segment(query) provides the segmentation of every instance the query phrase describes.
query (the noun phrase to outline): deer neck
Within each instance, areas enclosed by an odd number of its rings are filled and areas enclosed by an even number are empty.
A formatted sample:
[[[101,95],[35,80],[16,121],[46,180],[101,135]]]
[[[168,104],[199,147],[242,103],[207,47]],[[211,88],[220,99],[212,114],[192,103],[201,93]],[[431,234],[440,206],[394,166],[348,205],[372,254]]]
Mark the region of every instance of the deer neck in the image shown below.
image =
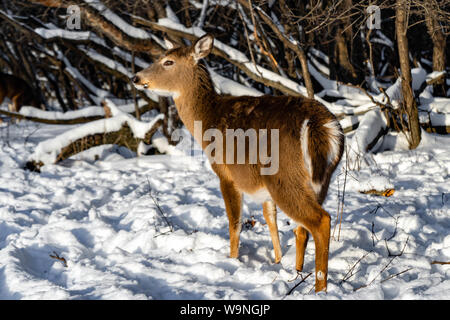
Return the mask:
[[[194,132],[194,121],[201,121],[202,125],[203,131],[210,127],[214,122],[216,112],[214,110],[218,96],[214,89],[212,81],[207,70],[202,68],[199,72],[195,73],[194,77],[194,81],[184,88],[174,100],[180,118],[192,135]]]

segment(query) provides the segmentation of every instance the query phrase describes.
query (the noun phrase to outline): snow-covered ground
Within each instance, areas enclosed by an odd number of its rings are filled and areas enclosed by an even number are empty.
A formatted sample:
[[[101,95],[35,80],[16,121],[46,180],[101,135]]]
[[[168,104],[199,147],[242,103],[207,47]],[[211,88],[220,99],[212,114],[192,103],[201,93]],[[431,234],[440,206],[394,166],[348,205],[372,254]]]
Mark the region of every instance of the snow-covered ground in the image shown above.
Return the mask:
[[[348,171],[342,222],[338,241],[339,224],[335,222],[346,176],[340,166],[333,180],[324,207],[332,216],[332,238],[330,246],[328,293],[314,294],[314,276],[310,276],[289,294],[290,290],[314,269],[314,243],[311,237],[306,251],[304,272],[298,275],[294,268],[295,258],[294,224],[280,211],[278,219],[283,258],[280,264],[275,264],[271,241],[260,206],[246,199],[243,208],[243,222],[254,219],[255,223],[243,223],[239,259],[229,259],[228,223],[217,177],[199,158],[166,155],[134,157],[124,150],[109,146],[86,152],[59,165],[45,165],[40,174],[22,169],[38,143],[64,132],[69,127],[36,124],[23,121],[16,125],[0,124],[0,299],[450,299],[450,264],[431,264],[435,261],[450,261],[450,138],[426,134],[425,143],[415,151],[387,151],[375,155],[370,160],[375,167],[370,170],[363,165],[360,171]],[[395,194],[389,198],[359,193],[359,188],[368,189],[372,181],[376,186],[382,183],[395,187]],[[54,257],[64,257],[66,265]],[[94,160],[96,151],[100,160]]]

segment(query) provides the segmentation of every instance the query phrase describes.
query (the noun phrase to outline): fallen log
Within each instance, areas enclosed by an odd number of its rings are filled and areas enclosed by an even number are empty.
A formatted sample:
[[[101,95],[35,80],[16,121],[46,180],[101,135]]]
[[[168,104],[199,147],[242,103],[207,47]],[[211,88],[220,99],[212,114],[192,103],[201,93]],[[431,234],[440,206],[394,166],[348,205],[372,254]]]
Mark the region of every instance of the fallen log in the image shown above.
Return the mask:
[[[49,164],[54,164],[64,160],[76,154],[96,146],[107,144],[113,144],[125,147],[137,153],[140,143],[150,144],[153,135],[163,123],[165,116],[161,114],[157,116],[150,122],[142,122],[121,111],[110,102],[108,102],[111,112],[111,117],[87,123],[67,131],[61,135],[51,139],[41,142],[24,167],[29,170],[40,172],[40,168],[44,165]]]

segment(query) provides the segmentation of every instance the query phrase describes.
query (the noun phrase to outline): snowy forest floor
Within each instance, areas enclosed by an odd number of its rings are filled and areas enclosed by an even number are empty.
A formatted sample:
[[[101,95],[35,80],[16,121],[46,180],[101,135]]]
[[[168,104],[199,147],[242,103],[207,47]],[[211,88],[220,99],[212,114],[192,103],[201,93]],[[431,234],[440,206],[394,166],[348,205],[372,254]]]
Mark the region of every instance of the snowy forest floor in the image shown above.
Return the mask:
[[[295,253],[294,224],[283,212],[279,212],[278,221],[283,257],[280,264],[274,264],[273,248],[260,206],[245,198],[242,222],[254,219],[254,223],[243,223],[239,259],[229,259],[228,223],[217,179],[206,163],[190,157],[164,155],[133,157],[122,149],[107,146],[83,153],[58,165],[45,165],[39,174],[22,169],[39,142],[64,132],[69,127],[37,124],[23,121],[16,125],[0,124],[0,299],[450,299],[450,265],[433,263],[450,261],[450,137],[425,134],[427,143],[413,151],[387,151],[372,156],[377,168],[395,188],[395,194],[389,198],[358,193],[358,185],[370,183],[373,170],[348,171],[342,222],[339,239],[336,218],[344,184],[344,173],[342,164],[336,171],[324,207],[332,217],[332,231],[337,226],[330,244],[328,294],[315,294],[313,274],[288,294],[305,276],[314,271],[314,242],[310,236],[306,253],[304,271],[299,276],[295,270]],[[56,258],[64,258],[68,266]]]

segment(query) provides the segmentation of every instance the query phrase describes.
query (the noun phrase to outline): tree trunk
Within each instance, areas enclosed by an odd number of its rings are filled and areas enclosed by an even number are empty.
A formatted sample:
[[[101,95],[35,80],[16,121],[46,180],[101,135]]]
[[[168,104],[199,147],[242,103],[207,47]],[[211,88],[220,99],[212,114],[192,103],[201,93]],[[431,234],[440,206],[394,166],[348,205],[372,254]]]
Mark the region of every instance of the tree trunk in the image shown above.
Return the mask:
[[[395,23],[399,58],[401,73],[401,80],[403,99],[403,106],[408,118],[408,126],[409,132],[404,134],[407,134],[410,149],[414,149],[420,144],[421,134],[418,116],[418,110],[412,88],[412,81],[409,57],[408,41],[406,36],[407,28],[407,8],[408,4],[406,0],[396,0],[396,16]]]
[[[356,80],[357,76],[354,68],[350,61],[346,38],[345,37],[344,32],[342,27],[338,27],[336,33],[336,55],[337,57],[336,62],[339,67],[341,74],[341,80],[352,83]]]
[[[433,71],[445,71],[446,53],[445,54],[446,40],[446,36],[443,32],[442,28],[437,18],[437,9],[434,2],[430,0],[425,0],[425,7],[426,8],[425,15],[425,20],[429,36],[432,40],[433,44]],[[438,96],[446,96],[445,76],[433,85],[433,93]]]

